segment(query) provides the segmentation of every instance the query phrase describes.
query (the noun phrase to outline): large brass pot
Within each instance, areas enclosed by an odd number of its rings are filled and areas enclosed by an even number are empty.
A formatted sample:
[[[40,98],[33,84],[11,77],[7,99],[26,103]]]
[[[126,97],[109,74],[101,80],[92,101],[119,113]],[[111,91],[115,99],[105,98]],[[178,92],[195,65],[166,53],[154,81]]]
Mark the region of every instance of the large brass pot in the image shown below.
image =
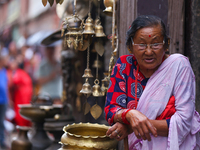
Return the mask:
[[[97,124],[85,123],[80,123],[78,124],[74,124],[65,126],[63,129],[64,133],[61,138],[61,142],[62,146],[59,150],[83,150],[115,150],[117,147],[117,140],[109,138],[110,137],[106,136],[106,131],[108,130],[109,126]]]

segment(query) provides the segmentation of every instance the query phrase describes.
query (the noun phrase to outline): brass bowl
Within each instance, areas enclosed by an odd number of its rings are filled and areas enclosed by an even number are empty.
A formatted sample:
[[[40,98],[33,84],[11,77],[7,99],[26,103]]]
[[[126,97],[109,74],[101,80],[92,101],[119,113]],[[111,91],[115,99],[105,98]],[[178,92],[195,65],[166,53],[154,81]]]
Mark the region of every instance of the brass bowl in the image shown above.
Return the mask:
[[[61,113],[62,105],[53,105],[49,106],[51,105],[45,106],[46,105],[40,106],[34,106],[30,104],[25,104],[21,105],[17,105],[20,107],[20,113],[24,119],[30,120],[34,122],[44,122],[45,118],[50,118],[54,117],[55,114],[59,114]]]
[[[106,135],[107,129],[108,131],[109,126],[97,124],[85,123],[81,123],[77,124],[74,124],[65,126],[63,129],[64,133],[61,138],[61,142],[59,143],[63,144],[62,148],[58,150],[78,149],[81,150],[79,149],[99,150],[115,150],[117,147],[117,141],[116,139],[112,139],[107,136]]]

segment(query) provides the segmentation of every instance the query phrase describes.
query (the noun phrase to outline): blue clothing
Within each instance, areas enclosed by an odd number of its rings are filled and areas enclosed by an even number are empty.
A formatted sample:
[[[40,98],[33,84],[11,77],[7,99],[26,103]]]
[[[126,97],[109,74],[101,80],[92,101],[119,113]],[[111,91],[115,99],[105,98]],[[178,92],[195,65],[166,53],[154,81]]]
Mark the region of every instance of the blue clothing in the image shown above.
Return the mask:
[[[7,105],[8,101],[8,82],[7,73],[5,68],[1,69],[0,70],[0,147],[3,146],[5,138],[4,135],[4,122],[6,110]]]
[[[8,102],[8,80],[7,75],[5,67],[4,69],[0,69],[0,104],[7,104]]]
[[[4,123],[5,116],[7,105],[5,104],[0,104],[0,148],[1,150],[1,146],[5,143],[5,139],[4,130],[5,130]]]

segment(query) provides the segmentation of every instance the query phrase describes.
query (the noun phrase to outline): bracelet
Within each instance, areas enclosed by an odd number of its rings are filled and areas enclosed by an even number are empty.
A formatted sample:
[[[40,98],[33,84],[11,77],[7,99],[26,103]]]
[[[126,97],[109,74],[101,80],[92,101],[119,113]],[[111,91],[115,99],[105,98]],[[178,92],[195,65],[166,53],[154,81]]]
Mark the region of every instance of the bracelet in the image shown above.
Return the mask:
[[[119,118],[118,117],[118,112],[123,109],[119,109],[117,110],[115,116],[116,114],[116,121],[119,122],[120,122]]]
[[[122,122],[125,124],[129,125],[130,124],[126,118],[126,114],[131,110],[133,109],[125,109],[122,114],[121,116],[122,118]]]

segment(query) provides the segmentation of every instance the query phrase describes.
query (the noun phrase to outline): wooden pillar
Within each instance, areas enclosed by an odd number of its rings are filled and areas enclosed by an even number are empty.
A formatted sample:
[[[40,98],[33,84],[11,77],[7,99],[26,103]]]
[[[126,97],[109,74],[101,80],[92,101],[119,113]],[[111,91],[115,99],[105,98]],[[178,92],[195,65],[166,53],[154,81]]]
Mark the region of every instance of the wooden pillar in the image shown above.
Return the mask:
[[[189,59],[191,63],[195,76],[196,80],[196,109],[199,113],[200,111],[200,91],[199,93],[200,87],[200,14],[200,0],[187,0],[189,1],[188,3],[192,2],[191,3],[191,20],[190,18],[191,25],[188,25],[188,28],[190,28],[190,33],[188,33],[190,38],[190,39],[187,43],[190,45],[185,47],[188,47],[187,53],[189,57]]]
[[[118,8],[117,16],[116,20],[117,19],[118,34],[119,42],[119,47],[118,52],[119,50],[119,56],[126,54],[129,54],[128,50],[127,50],[125,42],[126,42],[126,33],[129,27],[135,18],[136,18],[137,14],[137,0],[118,0],[117,8]]]
[[[185,11],[185,6],[184,1],[186,0],[177,0],[179,1],[172,0],[168,0],[168,22],[169,32],[170,40],[169,53],[184,53],[184,29]]]

